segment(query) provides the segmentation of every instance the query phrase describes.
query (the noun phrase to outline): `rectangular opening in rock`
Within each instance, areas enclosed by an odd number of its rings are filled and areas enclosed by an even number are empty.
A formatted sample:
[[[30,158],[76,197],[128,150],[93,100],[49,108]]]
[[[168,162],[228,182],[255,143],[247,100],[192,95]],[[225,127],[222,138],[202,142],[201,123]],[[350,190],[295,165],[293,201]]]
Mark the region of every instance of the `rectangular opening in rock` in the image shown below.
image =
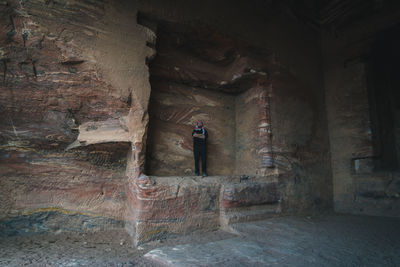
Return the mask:
[[[400,166],[400,97],[400,93],[398,89],[400,84],[400,78],[397,63],[400,58],[400,54],[397,48],[400,43],[399,32],[400,34],[400,26],[390,28],[379,35],[372,48],[368,66],[368,74],[369,104],[371,120],[372,139],[375,153],[374,164],[375,171],[398,171]]]
[[[207,142],[207,171],[209,175],[257,175],[265,157],[260,152],[260,148],[267,147],[269,130],[268,117],[268,83],[267,70],[268,54],[257,49],[253,49],[239,41],[203,26],[194,27],[166,22],[157,22],[157,54],[150,64],[151,97],[149,107],[149,122],[146,158],[146,174],[157,176],[194,175],[193,141],[191,133],[198,119],[204,122],[209,135]]]

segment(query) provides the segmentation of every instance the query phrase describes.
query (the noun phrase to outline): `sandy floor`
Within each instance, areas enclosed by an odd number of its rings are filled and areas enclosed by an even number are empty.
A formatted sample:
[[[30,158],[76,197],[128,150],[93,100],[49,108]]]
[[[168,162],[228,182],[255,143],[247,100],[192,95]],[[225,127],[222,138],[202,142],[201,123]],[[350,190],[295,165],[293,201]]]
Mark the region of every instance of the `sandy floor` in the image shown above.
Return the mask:
[[[333,266],[400,266],[400,219],[341,215],[332,215],[319,217],[294,217],[278,218],[257,222],[236,224],[232,226],[239,235],[235,235],[219,231],[202,234],[192,234],[182,237],[166,241],[148,243],[138,248],[134,248],[127,235],[123,230],[119,230],[80,234],[62,233],[55,235],[38,235],[26,237],[12,237],[0,239],[0,266],[157,266],[154,255],[161,264],[169,262],[174,266]]]

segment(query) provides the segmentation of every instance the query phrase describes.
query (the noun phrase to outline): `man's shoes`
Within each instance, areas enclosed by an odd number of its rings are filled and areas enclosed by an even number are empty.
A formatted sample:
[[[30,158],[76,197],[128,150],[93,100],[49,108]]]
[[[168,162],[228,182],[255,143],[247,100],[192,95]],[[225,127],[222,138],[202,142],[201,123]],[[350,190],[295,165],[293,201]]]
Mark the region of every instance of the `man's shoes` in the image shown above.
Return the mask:
[[[197,172],[195,172],[195,176],[199,176],[199,173]]]
[[[205,177],[208,175],[205,173],[203,173],[202,176]]]

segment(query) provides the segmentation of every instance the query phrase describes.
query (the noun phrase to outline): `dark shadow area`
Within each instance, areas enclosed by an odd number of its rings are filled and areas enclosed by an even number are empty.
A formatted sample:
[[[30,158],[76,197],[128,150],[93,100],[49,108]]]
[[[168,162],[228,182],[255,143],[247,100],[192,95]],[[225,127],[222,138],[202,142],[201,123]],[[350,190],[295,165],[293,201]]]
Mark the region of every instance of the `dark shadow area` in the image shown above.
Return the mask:
[[[393,171],[399,169],[400,151],[400,71],[398,64],[400,61],[400,26],[399,25],[389,29],[379,35],[373,47],[369,64],[368,74],[370,109],[372,129],[372,135],[376,159],[375,162],[375,170],[380,171]]]

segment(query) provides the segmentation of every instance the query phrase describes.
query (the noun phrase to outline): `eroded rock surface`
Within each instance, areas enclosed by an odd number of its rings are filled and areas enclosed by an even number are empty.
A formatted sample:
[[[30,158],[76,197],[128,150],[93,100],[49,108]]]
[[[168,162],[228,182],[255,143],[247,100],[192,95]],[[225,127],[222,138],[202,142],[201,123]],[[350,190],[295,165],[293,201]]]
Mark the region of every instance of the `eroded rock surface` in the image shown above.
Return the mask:
[[[190,175],[194,174],[193,165],[192,140],[191,133],[196,121],[203,120],[209,133],[208,144],[208,173],[212,175],[229,175],[242,173],[255,174],[261,166],[261,156],[255,147],[266,147],[270,141],[268,137],[269,121],[267,98],[267,92],[270,91],[269,73],[274,71],[271,54],[267,51],[254,48],[244,42],[203,26],[196,27],[162,21],[155,21],[157,28],[157,54],[150,64],[150,76],[152,87],[152,93],[149,106],[150,118],[147,152],[147,172],[152,175],[164,176],[185,174]],[[267,136],[262,141],[259,136]],[[243,93],[251,89],[251,93]],[[251,162],[251,166],[243,166]]]
[[[125,84],[127,74],[139,84],[143,85],[136,75],[141,76],[146,69],[145,58],[153,52],[145,46],[145,40],[132,52],[127,52],[126,47],[134,44],[137,37],[126,38],[123,27],[127,26],[144,40],[152,34],[139,27],[130,27],[130,21],[136,17],[125,16],[114,24],[108,24],[118,6],[110,6],[108,1],[81,2],[77,1],[4,1],[1,5],[1,22],[0,55],[2,74],[0,97],[0,110],[3,118],[0,122],[0,151],[1,157],[0,178],[1,221],[20,233],[59,230],[77,230],[104,229],[124,226],[126,196],[125,192],[127,155],[131,148],[132,135],[127,124],[143,109],[139,99],[140,90],[133,91],[134,83]],[[142,60],[143,66],[134,72],[123,68],[133,59]],[[71,220],[70,224],[60,223],[57,227],[54,221]],[[123,55],[127,62],[114,60]],[[122,30],[116,33],[115,27]],[[146,76],[142,79],[147,82]]]
[[[4,119],[0,121],[0,182],[1,220],[4,226],[14,226],[14,233],[67,230],[82,231],[124,226],[136,244],[192,231],[215,229],[233,222],[264,218],[287,212],[311,211],[331,207],[328,145],[325,126],[322,87],[312,71],[294,70],[281,64],[277,55],[269,50],[269,36],[263,36],[264,46],[253,47],[242,35],[242,39],[216,31],[216,20],[209,27],[200,22],[189,23],[172,12],[165,11],[154,27],[137,25],[138,7],[147,8],[147,3],[99,0],[91,2],[73,1],[33,1],[2,1],[0,52],[3,73],[0,96],[0,109]],[[224,174],[214,180],[193,181],[186,177],[153,178],[146,174],[165,175],[192,173],[191,140],[190,133],[193,122],[202,118],[210,128],[210,174]],[[239,177],[231,174],[250,175],[249,186],[237,185]],[[150,101],[149,67],[154,93]],[[154,1],[161,10],[175,9]],[[319,57],[313,57],[312,67],[319,66]],[[316,41],[310,37],[309,45],[314,48]],[[158,135],[158,129],[166,130],[164,135]],[[72,225],[57,223],[65,219]],[[208,10],[202,13],[206,22]],[[306,79],[297,73],[307,73]],[[261,179],[251,184],[253,177]],[[260,38],[259,32],[251,40]]]

